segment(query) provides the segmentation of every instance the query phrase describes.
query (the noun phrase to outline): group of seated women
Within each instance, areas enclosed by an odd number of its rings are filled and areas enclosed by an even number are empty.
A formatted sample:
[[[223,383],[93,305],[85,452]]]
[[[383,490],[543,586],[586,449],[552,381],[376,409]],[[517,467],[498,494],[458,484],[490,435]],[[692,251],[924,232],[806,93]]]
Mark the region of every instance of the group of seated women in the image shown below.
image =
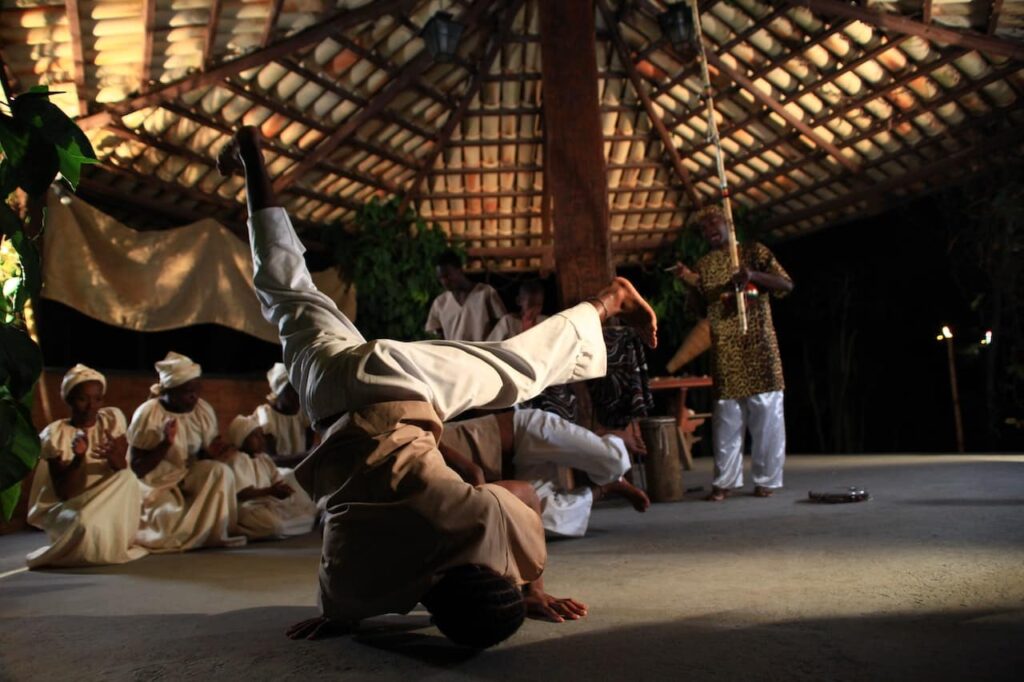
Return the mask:
[[[151,387],[151,398],[137,408],[129,424],[119,408],[104,405],[107,382],[102,373],[78,364],[63,377],[60,394],[69,407],[70,417],[50,423],[41,433],[41,455],[30,493],[28,521],[47,532],[50,543],[27,556],[29,568],[124,563],[152,553],[177,552],[207,547],[238,547],[250,540],[276,538],[311,531],[317,514],[316,507],[286,468],[279,468],[276,462],[287,463],[300,459],[308,448],[310,429],[283,365],[278,363],[267,373],[271,392],[251,416],[239,415],[231,423],[226,439],[220,433],[213,406],[201,398],[201,366],[173,351],[155,365],[160,381]]]

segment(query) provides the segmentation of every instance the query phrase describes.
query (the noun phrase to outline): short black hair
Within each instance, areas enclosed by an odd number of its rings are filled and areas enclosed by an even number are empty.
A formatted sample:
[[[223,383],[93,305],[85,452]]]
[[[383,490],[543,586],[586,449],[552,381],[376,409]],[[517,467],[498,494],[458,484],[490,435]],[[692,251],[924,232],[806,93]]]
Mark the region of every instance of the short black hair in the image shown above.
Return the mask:
[[[526,607],[523,593],[511,580],[484,566],[478,565],[462,565],[446,571],[440,580],[422,599],[423,603],[431,613],[434,623],[444,635],[457,644],[476,649],[484,649],[497,644],[511,636],[520,628],[526,617]]]
[[[435,263],[438,267],[450,266],[458,269],[462,269],[463,263],[461,256],[458,253],[451,249],[447,249],[438,256]]]

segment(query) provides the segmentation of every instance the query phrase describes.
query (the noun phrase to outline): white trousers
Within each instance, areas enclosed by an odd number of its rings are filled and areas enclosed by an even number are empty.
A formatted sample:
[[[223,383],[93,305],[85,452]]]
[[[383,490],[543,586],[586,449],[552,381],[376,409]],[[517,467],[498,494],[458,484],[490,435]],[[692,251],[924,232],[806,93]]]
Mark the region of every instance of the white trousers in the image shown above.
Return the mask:
[[[428,401],[442,420],[448,420],[469,409],[509,407],[535,396],[548,386],[604,376],[606,369],[606,350],[597,309],[589,303],[579,304],[506,341],[473,343],[452,341],[399,342],[387,340],[367,341],[329,298],[315,288],[303,258],[304,250],[284,209],[275,207],[256,211],[249,220],[254,266],[254,284],[266,319],[278,327],[291,384],[296,388],[306,412],[314,422],[378,403],[405,400]]]
[[[714,486],[724,489],[742,488],[743,484],[743,447],[745,434],[748,429],[752,439],[752,477],[755,485],[770,488],[780,488],[783,484],[783,468],[785,457],[786,440],[782,391],[773,391],[735,400],[717,400],[714,405],[712,426],[715,466]]]
[[[533,409],[517,410],[514,416],[514,443],[516,478],[531,482],[542,502],[542,524],[547,532],[558,536],[581,537],[586,533],[593,501],[592,491],[587,486],[566,492],[557,490],[558,466],[564,466],[584,471],[596,485],[602,485],[617,481],[631,468],[631,462],[624,442],[616,436],[599,436],[550,412]]]

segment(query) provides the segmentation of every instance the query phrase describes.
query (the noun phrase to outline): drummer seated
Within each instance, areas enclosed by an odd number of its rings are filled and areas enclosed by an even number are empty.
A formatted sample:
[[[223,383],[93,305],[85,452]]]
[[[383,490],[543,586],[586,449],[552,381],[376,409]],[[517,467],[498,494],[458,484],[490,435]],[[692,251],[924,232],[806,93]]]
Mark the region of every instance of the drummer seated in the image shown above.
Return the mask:
[[[639,512],[645,512],[650,504],[647,495],[624,478],[632,465],[624,439],[614,435],[600,436],[552,413],[533,409],[519,409],[446,424],[440,443],[440,450],[447,463],[468,482],[475,485],[511,478],[530,483],[540,500],[542,522],[548,536],[581,537],[586,533],[593,503],[608,496],[618,496],[626,499]],[[558,484],[560,467],[567,467],[584,472],[593,484],[563,491]]]

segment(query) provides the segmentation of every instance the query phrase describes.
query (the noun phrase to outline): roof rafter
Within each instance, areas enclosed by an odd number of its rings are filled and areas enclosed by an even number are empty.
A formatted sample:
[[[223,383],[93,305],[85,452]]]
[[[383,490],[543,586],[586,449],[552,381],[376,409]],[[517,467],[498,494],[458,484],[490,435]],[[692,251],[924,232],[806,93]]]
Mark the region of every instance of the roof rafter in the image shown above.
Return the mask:
[[[404,92],[410,83],[429,67],[433,60],[425,47],[422,51],[404,65],[399,73],[369,101],[368,105],[345,121],[340,127],[318,143],[314,148],[307,153],[306,157],[274,181],[274,190],[280,191],[292,185],[316,163],[330,154],[347,138],[372,119],[396,98]],[[476,0],[471,7],[461,14],[458,20],[471,28],[476,25],[481,15],[495,0]]]
[[[75,83],[80,115],[87,114],[90,100],[87,96],[86,85],[85,64],[79,0],[64,0],[65,9],[68,23],[74,66],[73,78]]]
[[[413,198],[419,196],[421,186],[432,170],[437,160],[448,144],[453,133],[463,119],[470,105],[481,89],[485,76],[490,70],[505,43],[508,31],[502,30],[487,51],[481,58],[476,72],[456,110],[451,112],[439,134],[434,148],[428,153],[414,179],[407,189],[401,201],[398,213],[403,214]],[[524,0],[515,0],[507,11],[508,24],[511,24]]]
[[[211,0],[209,11],[207,27],[205,34],[202,57],[202,67],[205,71],[209,66],[213,58],[214,54],[221,13],[222,0]]]
[[[854,172],[859,171],[859,165],[841,153],[837,147],[823,138],[804,122],[792,114],[772,95],[765,92],[747,77],[724,62],[712,49],[706,52],[709,63],[714,64],[719,71],[727,75],[741,86],[750,94],[763,104],[767,106],[814,143],[818,147],[825,150],[842,165]]]
[[[265,48],[269,44],[272,37],[281,12],[284,0],[272,0],[270,9],[265,23],[263,29],[260,42],[260,47]]]
[[[142,10],[143,38],[143,57],[140,76],[143,90],[147,88],[152,79],[152,62],[154,50],[154,44],[156,29],[156,0],[143,0]]]
[[[947,155],[942,156],[939,160],[898,177],[886,180],[883,186],[887,189],[897,188],[925,180],[938,173],[962,168],[965,161],[1000,150],[1019,143],[1024,139],[1024,128],[1015,125],[1009,129],[975,144]],[[880,192],[879,188],[882,183],[876,183],[836,198],[807,208],[783,214],[767,222],[763,229],[772,230],[826,213],[837,211],[863,201],[885,196],[885,192]]]
[[[266,47],[213,66],[201,73],[192,74],[166,84],[162,84],[147,92],[110,106],[95,114],[77,119],[79,127],[87,129],[103,126],[110,121],[112,113],[122,114],[157,105],[197,89],[211,85],[224,78],[264,64],[330,37],[334,33],[376,18],[383,14],[401,12],[416,0],[378,0],[355,9],[339,11],[323,21]]]
[[[696,191],[687,168],[683,164],[678,152],[672,142],[670,134],[659,114],[655,109],[651,98],[644,86],[626,44],[618,30],[616,19],[605,0],[597,0],[598,7],[603,17],[613,43],[624,66],[633,88],[640,100],[645,111],[661,142],[663,149],[668,156],[674,170],[681,180],[690,201],[696,209],[703,205],[702,199]]]
[[[900,15],[869,9],[835,0],[790,0],[792,4],[805,7],[817,13],[843,17],[860,21],[873,26],[992,54],[1024,60],[1024,43],[1004,39],[971,31],[964,31],[946,28],[932,24],[925,24]]]

